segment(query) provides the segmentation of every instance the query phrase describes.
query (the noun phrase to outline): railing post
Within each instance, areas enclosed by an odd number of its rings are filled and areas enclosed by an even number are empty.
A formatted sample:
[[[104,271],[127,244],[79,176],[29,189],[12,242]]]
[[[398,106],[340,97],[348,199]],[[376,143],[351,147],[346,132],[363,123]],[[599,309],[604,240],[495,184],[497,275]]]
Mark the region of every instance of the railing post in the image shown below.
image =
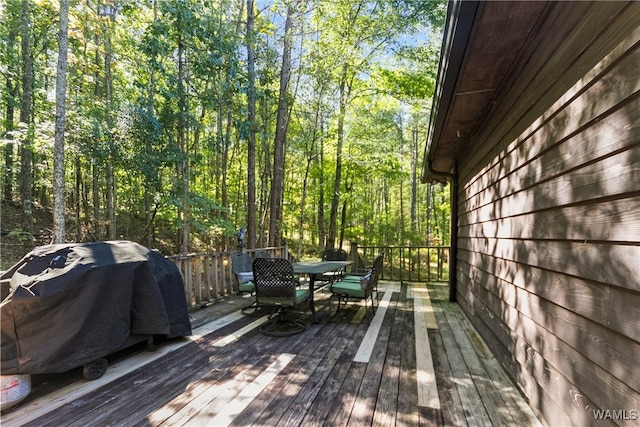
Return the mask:
[[[215,278],[214,295],[216,299],[220,297],[221,296],[220,279],[219,273],[220,267],[220,258],[216,255],[213,265],[213,275]],[[221,294],[224,295],[224,293]]]
[[[184,276],[185,286],[187,293],[187,302],[190,308],[193,306],[193,290],[192,286],[193,282],[192,277],[191,258],[185,258],[181,260],[184,273],[183,276]]]
[[[202,289],[201,285],[202,283],[201,276],[201,265],[200,260],[201,260],[199,256],[194,256],[192,259],[193,266],[194,284],[195,299],[196,305],[202,305]]]
[[[212,255],[208,254],[203,257],[204,267],[204,281],[206,288],[205,298],[208,302],[212,302],[211,291],[211,286],[212,282],[211,277],[211,269]]]
[[[431,249],[429,246],[427,249],[427,281],[430,282],[431,282],[431,257],[430,252],[431,254]]]

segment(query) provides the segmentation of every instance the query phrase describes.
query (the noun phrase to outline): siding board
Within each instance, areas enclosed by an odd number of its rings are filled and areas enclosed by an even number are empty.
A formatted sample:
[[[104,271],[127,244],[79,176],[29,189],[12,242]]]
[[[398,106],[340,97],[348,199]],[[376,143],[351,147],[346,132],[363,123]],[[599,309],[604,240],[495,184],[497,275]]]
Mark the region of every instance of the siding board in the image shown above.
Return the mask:
[[[599,390],[597,386],[589,395],[593,396],[604,395],[608,392],[614,396],[609,404],[626,402],[628,408],[636,404],[640,405],[640,377],[628,378],[629,372],[637,372],[640,368],[640,343],[631,343],[625,336],[609,333],[606,327],[571,311],[558,306],[551,302],[491,276],[487,271],[477,275],[474,270],[470,276],[462,272],[469,284],[466,289],[476,295],[476,301],[482,301],[486,309],[491,311],[496,318],[505,323],[511,333],[523,338],[556,367],[563,366],[564,359],[571,360],[572,367],[566,365],[562,371],[580,369],[590,372],[582,380],[594,381],[591,376],[596,375],[601,378],[612,377],[609,383],[616,384],[615,389],[625,391],[616,394],[611,390]],[[571,356],[555,358],[545,354],[545,345],[550,347],[546,350],[556,349],[567,346],[563,351]],[[499,295],[508,292],[514,293],[514,305],[507,304]],[[506,347],[511,348],[508,341],[503,343]],[[474,275],[479,280],[473,280]],[[635,390],[635,396],[630,391]]]
[[[493,198],[493,203],[485,205],[472,211],[463,203],[459,209],[467,217],[460,221],[461,224],[473,223],[519,215],[539,210],[560,206],[564,206],[606,198],[621,197],[633,197],[639,192],[640,172],[640,145],[636,144],[629,149],[601,160],[548,180],[542,181],[536,186],[501,197],[497,195]]]
[[[577,167],[620,151],[632,149],[640,140],[640,92],[636,92],[624,105],[619,105],[618,109],[605,117],[597,116],[588,128],[580,123],[566,130],[555,122],[549,127],[542,128],[529,139],[507,155],[497,164],[487,171],[484,177],[466,189],[467,198],[459,202],[469,210],[491,203],[496,198],[529,188],[542,178],[546,179],[566,173]],[[574,133],[571,137],[565,139],[565,133]],[[568,112],[560,118],[570,117],[572,113]],[[560,143],[556,142],[558,137],[562,137]],[[640,70],[640,60],[636,66]],[[554,135],[553,140],[548,135]]]
[[[490,254],[495,257],[510,260],[520,264],[527,265],[571,275],[640,292],[640,246],[624,246],[620,245],[584,242],[544,241],[493,239],[466,239],[460,238],[458,242],[460,249],[477,252]]]
[[[526,351],[527,357],[524,363],[519,363],[512,351],[506,349],[498,338],[501,332],[508,335],[508,329],[502,324],[494,321],[492,314],[474,302],[473,296],[463,290],[459,293],[458,302],[465,313],[474,313],[474,317],[470,318],[471,322],[487,342],[499,363],[512,378],[516,381],[532,408],[545,425],[562,425],[566,426],[573,425],[574,421],[571,415],[562,404],[560,404],[536,381],[534,359],[530,356],[530,351]],[[518,349],[525,351],[526,347],[521,345]],[[470,296],[471,300],[465,298]]]
[[[592,410],[629,411],[640,410],[640,266],[640,25],[640,2],[550,2],[532,23],[527,40],[518,40],[519,51],[512,64],[478,121],[468,124],[473,130],[451,162],[457,164],[457,227],[455,279],[456,299],[506,371],[516,380],[537,415],[551,425],[617,425],[619,420],[596,420]],[[476,17],[469,47],[481,50],[493,33],[482,17],[489,12],[504,13],[482,3],[483,13]],[[449,153],[436,147],[427,159],[444,164]],[[473,65],[483,69],[480,61],[465,63],[462,76],[452,77],[458,81],[478,75],[464,72]],[[482,89],[481,83],[471,78],[467,90]],[[460,120],[461,110],[440,113]]]
[[[579,352],[550,332],[513,308],[506,307],[496,298],[490,294],[483,294],[484,300],[474,298],[474,305],[479,318],[490,328],[509,332],[498,335],[505,343],[514,362],[535,378],[536,384],[530,384],[529,388],[537,394],[543,393],[555,401],[556,405],[563,408],[564,414],[570,417],[571,422],[562,425],[587,425],[594,420],[591,410],[595,408],[627,407],[636,408],[640,403],[637,399],[637,392],[626,385]],[[502,310],[507,323],[497,329],[496,324],[501,322],[495,315],[495,310]],[[478,291],[472,286],[465,290],[478,296]],[[566,373],[572,373],[571,381],[566,377]],[[539,396],[526,395],[530,400]]]
[[[597,241],[636,242],[640,241],[640,195],[626,199],[612,200],[591,204],[552,209],[510,217],[470,224],[460,224],[459,236],[465,238],[509,238],[543,240],[552,239],[562,236],[568,240]],[[571,223],[570,218],[582,218],[580,224]]]
[[[640,318],[640,294],[616,287],[606,286],[571,276],[520,264],[511,261],[493,258],[487,255],[464,251],[460,251],[460,269],[469,268],[464,265],[482,265],[497,278],[545,299],[555,304],[609,328],[640,343],[640,330],[637,323]],[[493,292],[505,300],[507,304],[515,306],[516,293],[502,290]],[[468,277],[475,277],[469,272]],[[620,309],[612,310],[612,306]]]

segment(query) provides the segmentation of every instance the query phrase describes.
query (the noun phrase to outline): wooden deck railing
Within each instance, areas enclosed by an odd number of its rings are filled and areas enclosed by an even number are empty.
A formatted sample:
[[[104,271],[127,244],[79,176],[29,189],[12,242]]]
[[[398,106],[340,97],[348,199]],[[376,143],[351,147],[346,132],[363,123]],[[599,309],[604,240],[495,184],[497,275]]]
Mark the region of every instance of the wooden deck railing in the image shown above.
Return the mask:
[[[174,262],[182,274],[184,282],[186,299],[189,308],[201,307],[214,302],[218,299],[238,292],[237,285],[233,279],[231,263],[231,252],[216,252],[212,253],[169,256],[167,258]],[[282,257],[284,253],[288,256],[287,246],[256,249],[247,249],[246,253],[252,253],[258,250],[267,250],[271,257]]]
[[[363,269],[371,265],[378,254],[384,251],[385,255],[381,279],[390,280],[422,282],[436,282],[448,280],[448,269],[449,247],[445,246],[432,246],[418,247],[412,246],[400,247],[378,246],[358,246],[352,245],[349,251],[349,259],[354,261],[352,271]],[[185,292],[188,308],[202,307],[211,303],[224,296],[235,294],[239,291],[232,275],[231,258],[232,252],[216,252],[212,253],[169,256],[181,272],[184,280]],[[271,257],[284,257],[288,259],[292,259],[287,246],[256,249],[247,249],[246,252],[251,253],[264,250],[268,251]]]
[[[381,252],[385,253],[382,275],[381,279],[403,281],[426,282],[443,282],[448,280],[449,273],[448,269],[449,263],[449,246],[358,246],[352,245],[350,252],[355,265],[359,268],[372,264],[376,256]]]

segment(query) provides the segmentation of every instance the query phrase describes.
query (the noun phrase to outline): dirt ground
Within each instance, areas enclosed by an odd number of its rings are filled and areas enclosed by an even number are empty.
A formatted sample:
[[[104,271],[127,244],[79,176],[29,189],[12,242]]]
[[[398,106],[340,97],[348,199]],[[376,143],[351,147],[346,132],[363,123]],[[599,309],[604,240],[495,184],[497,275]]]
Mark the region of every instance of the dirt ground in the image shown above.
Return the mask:
[[[7,270],[35,247],[53,243],[53,215],[51,209],[37,205],[33,207],[34,217],[33,237],[23,231],[21,206],[19,202],[12,202],[0,201],[0,271]],[[153,248],[166,255],[177,254],[175,247],[175,231],[161,229],[156,231]],[[80,233],[81,237],[77,236],[77,225],[73,215],[67,215],[66,222],[67,242],[81,241],[85,242],[98,240],[88,226],[83,226]],[[140,232],[144,227],[138,227],[129,225],[119,232],[119,239],[135,241],[141,243],[143,238]],[[210,252],[217,250],[198,240],[191,243],[190,246],[194,252]],[[124,224],[133,222],[128,218],[122,217]]]
[[[51,243],[52,239],[53,220],[51,211],[37,206],[34,210],[34,233],[33,240],[24,233],[21,232],[22,228],[22,210],[19,203],[10,203],[2,201],[0,207],[0,270],[6,270],[18,261],[34,247]]]

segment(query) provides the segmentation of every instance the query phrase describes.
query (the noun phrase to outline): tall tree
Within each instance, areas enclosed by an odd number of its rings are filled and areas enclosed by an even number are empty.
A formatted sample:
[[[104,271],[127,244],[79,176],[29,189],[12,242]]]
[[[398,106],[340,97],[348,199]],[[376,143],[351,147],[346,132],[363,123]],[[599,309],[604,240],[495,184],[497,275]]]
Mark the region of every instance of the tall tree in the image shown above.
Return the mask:
[[[16,48],[16,42],[20,28],[20,22],[18,4],[17,2],[10,2],[6,5],[5,16],[5,27],[8,31],[6,35],[6,48],[2,52],[2,62],[6,63],[5,78],[5,89],[3,102],[5,110],[4,125],[4,137],[5,141],[4,150],[4,185],[3,192],[4,200],[8,202],[13,201],[14,163],[14,150],[13,135],[15,124],[15,110],[17,105],[19,81],[16,79],[19,75],[17,68],[19,64],[18,56],[19,52]]]
[[[418,171],[417,167],[418,161],[418,155],[419,133],[417,128],[412,129],[412,135],[411,142],[412,140],[411,155],[411,197],[410,212],[411,232],[415,234],[418,226],[417,221],[417,189]]]
[[[255,64],[254,31],[254,0],[247,0],[247,20],[246,33],[247,55],[248,78],[247,87],[247,103],[248,123],[247,138],[248,142],[247,153],[247,245],[250,249],[255,247],[256,237],[256,199],[255,192],[256,136],[255,82],[256,78]]]
[[[178,109],[178,123],[177,134],[178,142],[182,155],[182,161],[180,173],[182,180],[182,221],[181,228],[182,232],[181,241],[181,251],[185,256],[189,251],[190,214],[189,195],[189,168],[188,143],[186,135],[186,126],[187,104],[185,88],[186,68],[184,33],[185,25],[182,14],[179,10],[177,27],[178,33],[177,48],[178,76],[177,87]]]
[[[154,187],[153,179],[145,179],[144,201],[145,213],[145,235],[142,237],[148,247],[153,247],[153,222],[157,208],[157,203],[152,212],[151,206]],[[155,115],[156,72],[156,66],[151,66],[149,81],[147,91],[147,106],[146,117],[153,120]],[[158,18],[157,0],[153,0],[152,4],[153,16],[152,25],[156,23]],[[154,51],[151,55],[151,60],[153,64],[157,64],[157,52]],[[145,144],[145,148],[149,148],[149,144]],[[156,174],[152,172],[153,176]]]
[[[32,77],[33,73],[30,40],[30,4],[29,0],[22,0],[21,7],[21,46],[22,68],[22,99],[20,113],[20,121],[24,128],[21,139],[21,180],[20,184],[23,215],[23,229],[32,236],[33,234],[33,194],[32,157],[33,143],[32,145],[33,132],[31,128],[31,112],[33,88],[32,83]]]
[[[287,8],[285,23],[283,49],[280,77],[279,93],[274,144],[274,151],[273,172],[270,199],[270,206],[271,210],[268,236],[269,246],[280,246],[282,239],[283,204],[285,169],[285,161],[287,130],[289,118],[289,86],[291,66],[291,31],[293,24],[294,4],[289,4]]]
[[[68,27],[69,0],[60,0],[60,11],[58,41],[58,57],[56,81],[56,113],[55,124],[54,157],[53,195],[54,199],[53,220],[54,229],[53,231],[54,237],[54,243],[63,243],[66,241],[65,218],[64,142],[66,108],[65,108],[67,77]]]
[[[331,203],[327,245],[330,249],[334,247],[337,233],[337,217],[340,200],[340,193],[342,181],[342,162],[344,139],[344,127],[347,105],[351,90],[351,83],[349,80],[349,66],[346,62],[342,67],[342,71],[339,82],[339,102],[336,153],[336,158],[334,180]]]
[[[113,56],[112,41],[112,32],[116,18],[117,8],[115,1],[113,4],[106,4],[102,6],[103,8],[102,14],[107,17],[106,23],[104,64],[105,78],[106,113],[107,137],[109,153],[106,170],[107,192],[107,208],[108,230],[107,237],[113,241],[116,237],[116,186],[114,165],[116,156],[114,155],[115,147],[114,135],[115,125],[115,120],[113,84],[112,61]]]

